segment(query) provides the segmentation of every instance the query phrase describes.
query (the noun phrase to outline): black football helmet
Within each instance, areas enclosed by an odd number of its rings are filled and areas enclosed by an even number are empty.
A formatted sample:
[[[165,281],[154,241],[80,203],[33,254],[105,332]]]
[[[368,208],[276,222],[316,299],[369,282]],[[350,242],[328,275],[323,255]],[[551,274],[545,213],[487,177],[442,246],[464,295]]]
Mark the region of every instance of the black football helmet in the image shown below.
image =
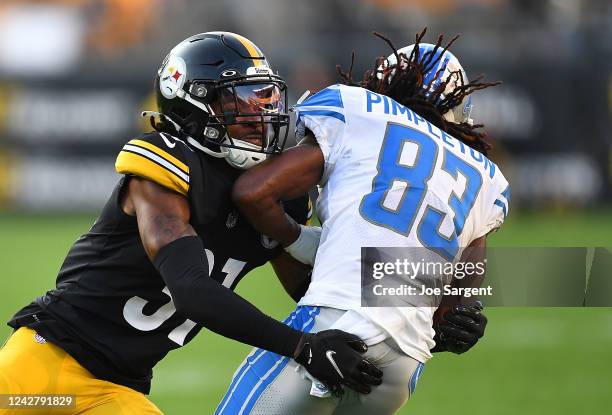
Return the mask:
[[[170,127],[183,139],[196,148],[216,157],[224,157],[234,167],[246,169],[262,161],[270,154],[277,154],[283,150],[287,136],[289,119],[285,104],[287,100],[287,88],[284,80],[273,72],[266,58],[256,45],[242,36],[228,32],[208,32],[192,36],[175,46],[165,58],[155,78],[155,88],[159,113],[144,112],[144,116],[159,115],[162,123],[151,122],[157,127],[161,126]]]

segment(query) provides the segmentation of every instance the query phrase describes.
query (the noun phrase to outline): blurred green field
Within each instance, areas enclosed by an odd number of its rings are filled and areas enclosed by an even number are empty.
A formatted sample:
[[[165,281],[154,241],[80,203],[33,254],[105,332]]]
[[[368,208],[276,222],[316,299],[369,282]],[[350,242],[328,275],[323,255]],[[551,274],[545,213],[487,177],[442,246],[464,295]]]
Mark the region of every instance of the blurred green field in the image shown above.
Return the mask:
[[[541,308],[537,309],[500,308],[488,310],[489,324],[486,337],[476,349],[464,356],[438,355],[427,364],[415,396],[400,413],[407,414],[467,413],[472,414],[546,414],[605,413],[612,410],[612,309]],[[0,214],[0,253],[1,275],[5,288],[0,305],[0,320],[7,320],[14,312],[53,285],[56,273],[70,244],[92,224],[93,216],[40,217]],[[234,371],[250,348],[222,338],[209,332],[203,332],[187,346],[172,353],[156,367],[151,398],[166,414],[211,413],[224,393]],[[612,246],[612,211],[590,211],[582,214],[513,214],[499,233],[490,238],[490,244],[498,246]],[[267,266],[250,274],[237,290],[266,312],[279,319],[286,317],[294,305],[284,293]],[[9,336],[9,327],[0,326],[0,339]]]

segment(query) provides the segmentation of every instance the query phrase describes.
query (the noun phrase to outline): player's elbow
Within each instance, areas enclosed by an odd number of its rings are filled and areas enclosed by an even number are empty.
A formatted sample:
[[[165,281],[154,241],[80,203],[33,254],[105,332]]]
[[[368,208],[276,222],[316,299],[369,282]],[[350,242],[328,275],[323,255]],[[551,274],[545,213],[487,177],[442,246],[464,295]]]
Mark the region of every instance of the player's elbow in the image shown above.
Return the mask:
[[[177,292],[173,292],[171,291],[173,303],[176,310],[178,314],[188,317],[192,315],[194,311],[192,308],[191,302],[181,293]]]
[[[189,314],[189,305],[181,291],[177,290],[176,287],[169,288],[170,293],[174,307],[179,314],[186,316]]]
[[[220,305],[218,301],[219,289],[230,291],[211,278],[206,277],[201,280],[186,283],[168,287],[170,291],[176,312],[180,315],[206,327],[220,319],[218,314]]]
[[[156,259],[159,253],[162,249],[181,237],[188,236],[192,234],[187,232],[176,235],[170,235],[159,233],[143,233],[141,237],[143,246],[149,258],[153,261]]]
[[[187,282],[180,282],[169,285],[168,287],[177,313],[193,320],[197,319],[194,316],[202,313],[201,303],[206,303],[206,298],[202,298],[200,291],[197,301],[194,297],[194,293],[199,291],[195,284]]]

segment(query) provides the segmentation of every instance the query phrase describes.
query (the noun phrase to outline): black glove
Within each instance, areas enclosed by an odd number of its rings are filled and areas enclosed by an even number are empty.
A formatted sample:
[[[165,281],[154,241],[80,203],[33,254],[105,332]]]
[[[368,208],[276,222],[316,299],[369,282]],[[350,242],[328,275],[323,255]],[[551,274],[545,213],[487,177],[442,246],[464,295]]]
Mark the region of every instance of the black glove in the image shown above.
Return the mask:
[[[361,356],[367,351],[367,345],[357,336],[338,330],[326,330],[313,334],[305,333],[298,344],[294,356],[295,361],[305,367],[311,375],[328,386],[336,394],[342,394],[342,385],[346,385],[358,392],[366,394],[371,392],[371,385],[380,385],[382,381],[382,371]]]
[[[468,307],[464,305],[454,305],[451,310],[447,311],[443,317],[444,321],[434,328],[436,333],[434,339],[437,345],[430,351],[435,352],[448,351],[457,354],[461,354],[472,348],[484,334],[487,323],[487,318],[482,314],[483,306],[479,300]]]

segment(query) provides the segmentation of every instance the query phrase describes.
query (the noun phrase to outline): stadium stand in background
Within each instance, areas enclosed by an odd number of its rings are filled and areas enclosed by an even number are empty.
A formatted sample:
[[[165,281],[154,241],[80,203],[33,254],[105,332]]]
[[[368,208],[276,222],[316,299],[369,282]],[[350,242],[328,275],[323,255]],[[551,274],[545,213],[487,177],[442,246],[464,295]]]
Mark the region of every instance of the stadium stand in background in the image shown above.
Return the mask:
[[[556,206],[562,209],[600,205],[612,199],[612,139],[609,130],[612,101],[612,45],[607,41],[612,35],[612,4],[605,0],[440,0],[425,2],[413,0],[315,0],[308,2],[225,0],[198,1],[194,0],[80,0],[28,1],[4,0],[0,5],[0,204],[4,209],[40,211],[90,210],[98,208],[117,179],[112,164],[122,142],[145,127],[139,117],[140,109],[152,109],[151,83],[160,57],[174,44],[191,33],[220,29],[238,32],[257,41],[274,60],[290,85],[292,103],[306,88],[315,91],[336,80],[335,64],[349,65],[346,51],[353,47],[358,55],[354,73],[359,78],[372,58],[386,48],[369,33],[376,29],[402,45],[408,43],[425,24],[432,33],[463,34],[456,50],[473,75],[486,72],[488,80],[502,79],[505,86],[476,94],[474,117],[486,124],[502,166],[513,186],[516,207]]]

